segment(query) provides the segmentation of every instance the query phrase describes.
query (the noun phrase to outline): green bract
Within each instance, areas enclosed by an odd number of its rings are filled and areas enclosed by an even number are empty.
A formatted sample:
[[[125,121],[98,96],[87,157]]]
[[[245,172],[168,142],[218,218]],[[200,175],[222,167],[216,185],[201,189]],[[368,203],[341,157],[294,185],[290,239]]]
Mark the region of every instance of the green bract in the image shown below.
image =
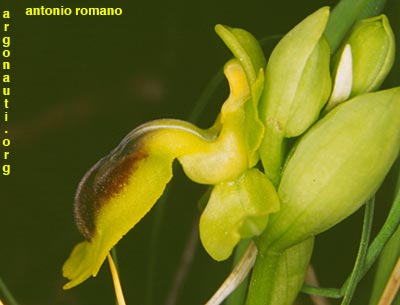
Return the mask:
[[[284,249],[315,235],[331,227],[355,211],[368,199],[375,193],[398,155],[400,144],[400,88],[392,89],[358,96],[336,107],[317,123],[302,137],[288,161],[283,171],[278,193],[282,203],[280,212],[271,217],[270,224],[263,235],[265,248]]]

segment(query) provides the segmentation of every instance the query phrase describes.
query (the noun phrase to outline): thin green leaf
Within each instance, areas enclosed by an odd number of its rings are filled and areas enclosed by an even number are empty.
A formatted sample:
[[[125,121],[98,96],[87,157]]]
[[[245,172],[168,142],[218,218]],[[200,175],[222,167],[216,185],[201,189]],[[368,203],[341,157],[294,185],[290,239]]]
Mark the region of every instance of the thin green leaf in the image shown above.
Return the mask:
[[[379,299],[381,296],[387,282],[393,269],[400,254],[400,227],[398,227],[390,239],[385,246],[379,258],[379,261],[377,266],[371,295],[369,305],[373,305],[378,304]],[[400,188],[400,160],[399,158],[395,164],[395,170],[398,174],[395,192],[399,192]],[[400,305],[400,295],[394,301],[393,305]]]
[[[400,190],[397,194],[392,207],[390,211],[389,215],[386,221],[377,235],[371,244],[369,248],[368,253],[366,259],[364,271],[363,276],[367,272],[372,265],[380,254],[384,246],[392,235],[400,223]]]
[[[374,202],[375,202],[374,198],[367,202],[365,209],[365,213],[364,217],[362,233],[360,241],[360,244],[355,264],[352,272],[350,276],[348,284],[345,291],[345,295],[342,301],[341,305],[349,305],[357,286],[362,277],[362,272],[366,257],[368,248],[369,240],[371,232],[373,218],[374,212]]]

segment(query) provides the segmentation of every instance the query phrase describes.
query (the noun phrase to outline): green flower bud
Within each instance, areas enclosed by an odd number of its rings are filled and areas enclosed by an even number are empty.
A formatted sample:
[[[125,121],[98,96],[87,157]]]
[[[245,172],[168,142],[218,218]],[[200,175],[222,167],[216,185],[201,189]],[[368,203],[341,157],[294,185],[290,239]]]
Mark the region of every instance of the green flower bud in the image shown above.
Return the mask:
[[[382,15],[371,18],[361,20],[355,25],[351,32],[349,37],[345,40],[343,45],[351,45],[353,72],[352,70],[353,77],[351,93],[351,97],[378,89],[386,77],[393,65],[395,52],[395,42],[394,35],[386,15]]]
[[[398,155],[400,144],[400,87],[392,89],[358,96],[336,107],[310,129],[300,140],[284,168],[278,192],[282,204],[280,211],[271,217],[270,224],[263,235],[260,244],[264,244],[264,251],[270,248],[277,249],[284,249],[326,230],[350,215],[375,193]]]
[[[213,189],[208,203],[200,218],[200,237],[204,247],[211,257],[218,261],[227,259],[231,254],[233,249],[241,239],[260,235],[266,227],[268,220],[268,215],[279,210],[279,199],[274,187],[264,174],[256,169],[250,169],[237,179],[231,182],[224,182],[216,185]]]
[[[264,89],[259,106],[261,120],[265,126],[265,134],[260,149],[260,154],[266,174],[272,180],[274,184],[278,183],[283,153],[283,146],[284,138],[297,136],[303,133],[318,118],[320,111],[328,99],[331,90],[330,67],[330,50],[323,34],[329,15],[329,8],[325,7],[320,9],[305,19],[289,32],[278,44],[273,51],[267,65],[265,79]]]
[[[329,9],[324,7],[306,18],[286,35],[278,44],[273,51],[267,65],[264,91],[260,103],[260,111],[261,119],[267,127],[283,132],[285,137],[292,137],[300,135],[317,119],[321,109],[329,97],[331,86],[329,67],[330,61],[330,53],[328,44],[322,36],[329,16]]]

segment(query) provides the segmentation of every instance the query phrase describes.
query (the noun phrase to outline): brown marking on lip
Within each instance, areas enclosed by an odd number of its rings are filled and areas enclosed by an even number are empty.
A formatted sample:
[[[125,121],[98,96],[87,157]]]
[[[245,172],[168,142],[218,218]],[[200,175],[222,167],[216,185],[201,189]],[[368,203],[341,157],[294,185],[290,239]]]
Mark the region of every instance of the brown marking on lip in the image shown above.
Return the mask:
[[[115,196],[125,187],[128,182],[129,178],[138,166],[138,162],[148,156],[146,152],[138,150],[129,155],[125,155],[120,159],[116,161],[111,159],[116,156],[110,155],[102,159],[89,170],[80,182],[75,198],[75,206],[74,210],[76,223],[80,231],[89,242],[92,238],[95,230],[96,222],[96,217],[102,206],[106,204],[111,198]],[[102,172],[101,176],[98,172]]]

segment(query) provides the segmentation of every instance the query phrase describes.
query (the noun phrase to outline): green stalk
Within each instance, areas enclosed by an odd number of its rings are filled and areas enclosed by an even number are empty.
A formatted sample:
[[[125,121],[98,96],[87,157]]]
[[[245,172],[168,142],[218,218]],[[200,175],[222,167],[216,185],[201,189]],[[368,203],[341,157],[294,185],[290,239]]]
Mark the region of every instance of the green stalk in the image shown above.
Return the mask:
[[[371,233],[373,216],[374,212],[374,204],[375,200],[372,199],[367,202],[365,209],[365,213],[362,232],[359,249],[354,267],[351,276],[350,274],[349,282],[346,288],[344,297],[342,301],[341,305],[349,305],[357,286],[362,277],[362,272],[364,265],[367,253],[370,235]]]
[[[255,264],[251,281],[246,305],[292,305],[303,283],[312,252],[314,243],[313,237],[298,244],[279,253],[270,251],[265,253],[259,253]]]
[[[268,143],[268,144],[262,147],[266,149],[260,153],[263,156],[262,161],[264,168],[265,173],[270,180],[276,188],[279,184],[285,153],[285,144],[286,142],[282,131],[276,130],[269,126],[265,126],[265,132],[263,142]]]

